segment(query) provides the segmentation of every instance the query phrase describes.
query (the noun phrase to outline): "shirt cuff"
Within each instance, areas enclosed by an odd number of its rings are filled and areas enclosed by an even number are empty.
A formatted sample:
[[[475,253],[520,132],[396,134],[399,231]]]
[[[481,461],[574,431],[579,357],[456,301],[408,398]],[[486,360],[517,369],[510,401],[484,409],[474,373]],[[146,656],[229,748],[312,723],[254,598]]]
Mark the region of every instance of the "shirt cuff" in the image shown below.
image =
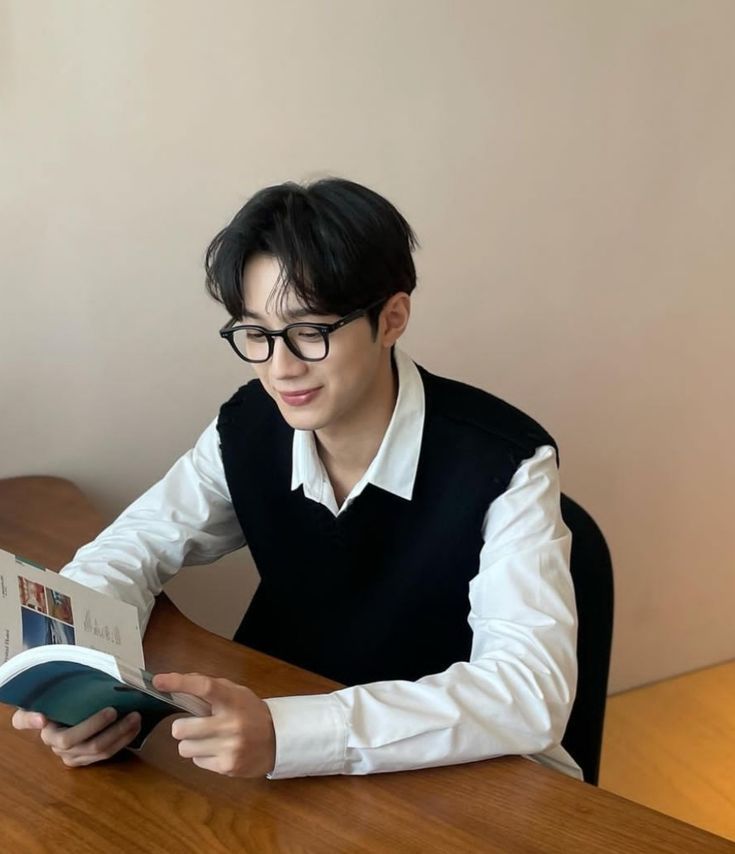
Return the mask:
[[[335,774],[342,773],[344,769],[347,733],[347,726],[339,703],[330,694],[273,698],[264,699],[271,712],[276,739],[276,762],[273,771],[267,775],[269,779]]]

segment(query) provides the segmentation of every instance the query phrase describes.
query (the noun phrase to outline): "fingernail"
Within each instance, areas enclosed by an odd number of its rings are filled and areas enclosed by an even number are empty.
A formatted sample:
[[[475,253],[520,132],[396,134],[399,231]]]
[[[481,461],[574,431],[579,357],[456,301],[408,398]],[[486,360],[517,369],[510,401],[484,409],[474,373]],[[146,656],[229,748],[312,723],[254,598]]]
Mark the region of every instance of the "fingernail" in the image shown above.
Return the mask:
[[[44,715],[38,714],[33,717],[33,724],[39,727],[45,726],[45,720]]]
[[[117,712],[113,707],[109,707],[104,710],[105,720],[109,722],[114,721],[117,717]]]
[[[129,725],[133,725],[133,724],[137,725],[140,721],[140,715],[136,710],[127,716],[127,721]]]

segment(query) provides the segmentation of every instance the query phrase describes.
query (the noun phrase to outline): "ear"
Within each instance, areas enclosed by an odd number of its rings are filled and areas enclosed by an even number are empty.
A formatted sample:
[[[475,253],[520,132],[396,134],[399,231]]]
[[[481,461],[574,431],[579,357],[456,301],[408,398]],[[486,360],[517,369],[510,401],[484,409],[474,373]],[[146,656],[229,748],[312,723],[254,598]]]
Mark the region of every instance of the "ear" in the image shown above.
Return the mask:
[[[411,301],[410,295],[404,292],[397,292],[387,301],[382,310],[379,319],[379,336],[382,346],[386,348],[392,347],[405,331],[410,317]]]

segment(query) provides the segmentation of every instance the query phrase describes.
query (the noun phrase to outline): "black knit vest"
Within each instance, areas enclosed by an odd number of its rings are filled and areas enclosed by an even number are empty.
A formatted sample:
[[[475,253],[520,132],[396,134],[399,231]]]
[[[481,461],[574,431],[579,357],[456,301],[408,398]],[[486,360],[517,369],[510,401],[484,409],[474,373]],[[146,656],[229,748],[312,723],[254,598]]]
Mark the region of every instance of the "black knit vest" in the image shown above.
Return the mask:
[[[289,427],[257,379],[242,387],[220,409],[218,428],[225,473],[234,508],[262,580],[235,636],[236,641],[348,685],[391,679],[413,680],[448,668],[453,662],[469,660],[472,634],[467,619],[469,581],[478,573],[483,519],[491,502],[506,490],[516,468],[540,446],[556,443],[533,419],[496,397],[462,383],[441,378],[420,369],[427,409],[412,500],[408,501],[370,484],[336,519],[326,507],[305,497],[301,487],[291,492],[293,429]]]

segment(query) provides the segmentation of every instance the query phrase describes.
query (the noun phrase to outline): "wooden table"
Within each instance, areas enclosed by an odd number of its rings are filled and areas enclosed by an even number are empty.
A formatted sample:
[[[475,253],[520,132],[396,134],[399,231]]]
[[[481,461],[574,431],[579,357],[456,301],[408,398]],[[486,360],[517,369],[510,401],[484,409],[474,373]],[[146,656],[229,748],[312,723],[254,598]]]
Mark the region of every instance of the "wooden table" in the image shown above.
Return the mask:
[[[735,852],[733,843],[515,756],[455,767],[363,777],[326,777],[276,781],[231,779],[207,772],[178,757],[167,721],[161,724],[141,753],[84,769],[68,769],[39,742],[36,733],[17,733],[10,728],[11,709],[0,707],[0,767],[3,793],[0,814],[0,838],[4,852],[62,851],[228,852],[362,852],[612,852]],[[264,696],[319,692],[335,687],[327,680],[212,635],[184,618],[164,596],[154,613],[144,643],[150,670],[195,670],[242,681]],[[92,538],[105,524],[76,486],[62,479],[35,477],[0,480],[0,547],[57,569],[70,559],[78,545]]]

